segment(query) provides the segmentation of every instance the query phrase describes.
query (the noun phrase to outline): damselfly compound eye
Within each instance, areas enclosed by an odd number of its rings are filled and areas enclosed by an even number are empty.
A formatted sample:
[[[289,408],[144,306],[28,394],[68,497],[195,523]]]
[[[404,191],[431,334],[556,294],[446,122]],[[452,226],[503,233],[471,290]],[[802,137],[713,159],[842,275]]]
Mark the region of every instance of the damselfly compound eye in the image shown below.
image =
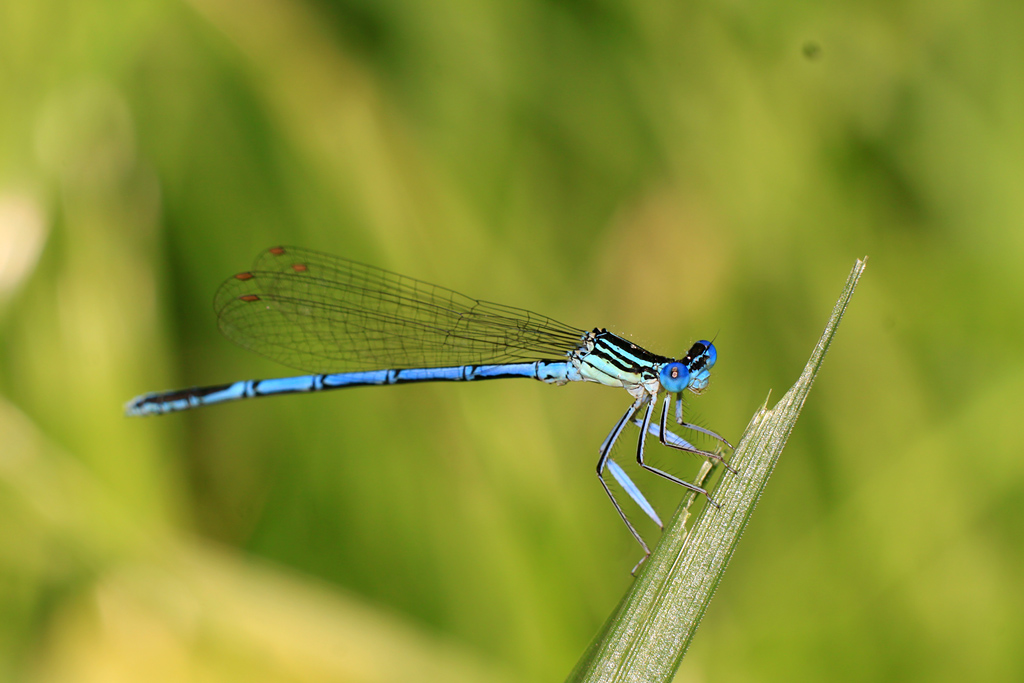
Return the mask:
[[[663,365],[659,372],[659,379],[663,388],[672,393],[678,393],[686,388],[690,381],[690,373],[687,367],[682,363],[677,361],[673,361]]]

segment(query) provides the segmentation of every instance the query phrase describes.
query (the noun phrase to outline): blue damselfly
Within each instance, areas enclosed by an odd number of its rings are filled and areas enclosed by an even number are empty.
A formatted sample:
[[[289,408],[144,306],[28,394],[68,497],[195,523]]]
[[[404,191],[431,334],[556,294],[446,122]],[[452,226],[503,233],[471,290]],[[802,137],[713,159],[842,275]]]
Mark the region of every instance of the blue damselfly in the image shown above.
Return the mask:
[[[610,458],[614,445],[628,423],[640,428],[635,458],[642,467],[713,501],[706,489],[650,465],[644,458],[645,439],[649,433],[664,445],[725,463],[720,454],[699,449],[667,428],[673,396],[675,423],[732,446],[718,434],[683,420],[683,391],[699,394],[707,385],[718,354],[711,341],[697,341],[680,359],[658,356],[604,329],[581,330],[525,310],[472,299],[451,290],[341,258],[292,247],[274,247],[261,254],[252,270],[234,275],[219,288],[214,301],[221,331],[234,342],[286,365],[317,374],[233,383],[142,395],[127,403],[126,414],[136,416],[160,414],[240,399],[368,385],[388,385],[432,381],[470,381],[521,377],[558,385],[582,381],[624,388],[634,400],[602,443],[597,468],[598,478],[626,525],[648,555],[650,550],[616,499],[604,476],[606,469],[634,501],[659,527],[663,526],[656,512],[624,470]],[[654,419],[656,404],[665,393],[659,420]]]

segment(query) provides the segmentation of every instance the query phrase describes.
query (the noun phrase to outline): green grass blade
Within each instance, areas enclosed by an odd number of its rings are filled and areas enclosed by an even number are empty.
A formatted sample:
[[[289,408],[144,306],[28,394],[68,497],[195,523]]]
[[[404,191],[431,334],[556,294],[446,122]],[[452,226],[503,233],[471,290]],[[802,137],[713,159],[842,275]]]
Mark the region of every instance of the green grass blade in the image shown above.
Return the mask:
[[[784,447],[867,262],[867,260],[857,260],[827,324],[798,381],[770,411],[764,406],[753,416],[730,461],[740,474],[724,473],[714,496],[721,506],[720,510],[708,505],[689,533],[686,524],[691,496],[679,507],[643,570],[567,680],[572,683],[626,681],[671,682]]]

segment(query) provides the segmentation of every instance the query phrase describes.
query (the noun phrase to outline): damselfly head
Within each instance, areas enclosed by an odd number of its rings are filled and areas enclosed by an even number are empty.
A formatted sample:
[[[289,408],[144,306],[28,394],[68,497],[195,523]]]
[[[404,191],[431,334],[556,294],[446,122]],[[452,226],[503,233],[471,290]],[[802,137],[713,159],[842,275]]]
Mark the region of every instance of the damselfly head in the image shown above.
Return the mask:
[[[695,343],[681,361],[687,366],[690,378],[688,387],[693,393],[698,393],[708,386],[710,378],[710,371],[717,361],[717,352],[711,341],[702,340]]]

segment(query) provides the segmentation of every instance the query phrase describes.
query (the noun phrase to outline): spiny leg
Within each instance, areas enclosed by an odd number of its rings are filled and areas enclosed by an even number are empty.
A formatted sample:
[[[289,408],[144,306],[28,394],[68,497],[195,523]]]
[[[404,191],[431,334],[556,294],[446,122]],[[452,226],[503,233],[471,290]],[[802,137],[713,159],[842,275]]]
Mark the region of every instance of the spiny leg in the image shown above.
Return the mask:
[[[702,450],[694,447],[686,441],[681,439],[686,445],[666,441],[668,408],[671,400],[671,396],[666,396],[663,405],[660,422],[660,430],[658,434],[659,440],[661,444],[679,450],[696,454],[722,463],[727,470],[734,474],[738,474],[737,470],[724,460],[721,454]],[[711,435],[715,433],[703,429],[698,429],[694,430]],[[723,443],[729,444],[722,439]]]
[[[656,424],[652,422],[648,428],[648,432],[659,439],[660,443],[668,447],[697,455],[720,462],[733,474],[739,473],[727,463],[720,454],[699,449],[689,442],[667,428],[667,412],[663,410],[660,422]],[[643,425],[643,418],[634,416],[632,422],[641,429]],[[669,398],[666,398],[666,409]]]
[[[599,461],[597,465],[597,475],[601,484],[621,518],[631,533],[643,549],[645,558],[650,554],[650,550],[646,543],[627,517],[605,480],[603,474],[606,465],[615,442],[630,419],[649,397],[641,397],[635,401],[625,413],[602,444]]]
[[[721,507],[710,495],[707,490],[696,485],[685,481],[677,477],[645,463],[643,458],[646,436],[651,425],[651,420],[653,415],[654,405],[653,396],[644,414],[640,436],[638,440],[637,453],[637,461],[640,466],[673,482],[681,486],[698,494],[703,494],[711,504],[717,507]]]
[[[675,420],[681,426],[688,429],[702,433],[721,442],[726,445],[729,449],[733,449],[732,445],[724,438],[715,432],[684,421],[683,418],[683,408],[682,393],[676,394],[676,413]],[[670,398],[666,395],[666,399]]]

